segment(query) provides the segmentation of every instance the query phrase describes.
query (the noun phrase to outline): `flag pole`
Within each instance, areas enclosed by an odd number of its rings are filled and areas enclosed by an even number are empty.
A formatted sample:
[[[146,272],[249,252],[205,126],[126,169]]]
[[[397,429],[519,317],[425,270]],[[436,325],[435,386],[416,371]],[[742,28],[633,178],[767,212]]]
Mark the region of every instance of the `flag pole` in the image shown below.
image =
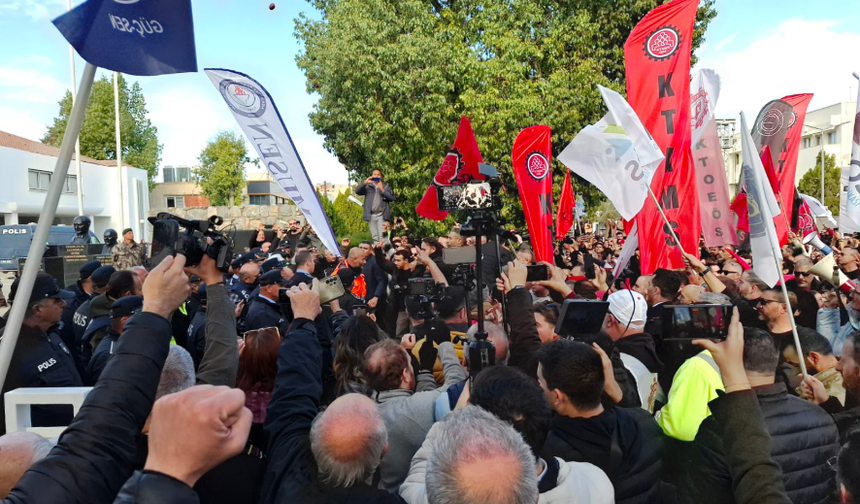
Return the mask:
[[[15,300],[10,311],[5,333],[0,341],[0,390],[4,384],[32,291],[35,279],[40,267],[48,239],[48,235],[55,216],[57,207],[69,168],[73,151],[80,132],[88,104],[97,66],[87,62],[83,72],[81,83],[70,114],[50,184],[36,230],[33,236],[25,264],[20,278]]]
[[[683,248],[679,239],[666,216],[650,185],[647,185],[649,194],[656,206],[665,224],[671,235],[681,252],[683,257],[686,253]]]
[[[76,186],[78,210],[78,215],[84,215],[83,198],[83,188],[81,164],[80,142],[79,137],[75,143]],[[74,103],[77,92],[77,88],[75,64],[75,52],[74,48],[70,43],[69,48],[71,83],[72,106]],[[67,0],[67,11],[71,11],[72,7],[71,0]]]
[[[803,355],[796,324],[793,310],[791,306],[781,263],[779,259],[782,255],[780,249],[774,249],[773,254],[774,260],[776,264],[780,279],[780,284],[783,295],[785,299],[789,316],[792,332],[798,355]],[[800,358],[799,361],[802,373],[804,377],[808,376],[807,369],[804,358]],[[772,231],[775,234],[773,226],[765,223],[769,236]],[[774,236],[770,236],[774,240],[777,238]],[[770,246],[773,247],[774,243],[773,241]]]

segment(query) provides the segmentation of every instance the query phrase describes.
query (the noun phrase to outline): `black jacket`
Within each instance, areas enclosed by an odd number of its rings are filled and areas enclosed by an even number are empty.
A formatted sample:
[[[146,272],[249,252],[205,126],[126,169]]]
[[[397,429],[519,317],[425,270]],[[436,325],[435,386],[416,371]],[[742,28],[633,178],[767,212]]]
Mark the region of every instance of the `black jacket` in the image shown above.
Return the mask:
[[[596,417],[584,418],[555,417],[541,455],[545,459],[556,456],[568,461],[592,463],[605,472],[614,484],[616,504],[653,504],[662,502],[660,491],[660,481],[664,448],[664,436],[662,430],[648,412],[639,408],[609,408]],[[613,439],[617,440],[618,451],[613,449]]]
[[[258,296],[249,300],[247,315],[245,325],[245,330],[252,330],[270,327],[278,327],[281,335],[286,334],[289,324],[281,310],[280,305]]]
[[[94,351],[92,356],[89,361],[86,376],[89,384],[95,384],[98,380],[113,352],[120,335],[109,329],[107,334],[101,341]]]
[[[69,350],[56,333],[46,333],[38,328],[22,325],[10,363],[8,374],[2,388],[2,394],[21,387],[78,387],[83,385],[74,360]],[[31,410],[32,426],[39,427],[68,425],[72,417],[72,408],[68,406],[51,405],[53,406],[33,406]],[[0,434],[5,433],[6,428],[5,405],[0,413]],[[0,332],[0,338],[5,332],[6,326]]]
[[[196,370],[198,369],[204,354],[206,341],[206,310],[200,309],[195,314],[188,327],[186,348],[191,356]]]
[[[840,448],[837,429],[831,417],[818,406],[787,394],[785,384],[776,384],[754,388],[766,426],[771,438],[771,457],[781,466],[786,492],[794,504],[813,504],[829,496],[835,496],[835,473],[828,464],[828,459],[837,455]],[[686,467],[695,469],[682,478],[679,491],[682,501],[702,503],[733,503],[731,473],[726,465],[721,431],[715,417],[709,417],[702,422],[696,437],[693,459]]]
[[[91,296],[82,289],[80,280],[71,289],[75,294],[75,298],[68,301],[62,312],[61,326],[58,330],[58,334],[63,341],[70,349],[75,356],[76,354],[75,349],[74,320],[74,316],[79,307],[91,299]]]
[[[384,298],[386,293],[388,278],[378,264],[374,256],[369,256],[362,270],[367,284],[367,293],[366,300],[376,297],[381,302]],[[382,306],[378,304],[378,309]]]
[[[7,504],[42,503],[60,504],[112,502],[122,486],[132,474],[132,465],[136,451],[135,434],[140,432],[151,411],[163,364],[167,356],[171,334],[169,321],[159,316],[149,313],[141,313],[130,319],[100,380],[88,395],[76,417],[47,457],[34,464],[24,475],[3,503]]]
[[[312,423],[318,412],[323,388],[320,376],[323,370],[322,347],[318,337],[317,326],[313,321],[305,319],[295,319],[278,353],[278,372],[272,398],[269,404],[265,429],[269,437],[269,463],[267,468],[260,502],[276,504],[299,503],[404,503],[398,495],[360,483],[346,489],[319,484],[315,459],[310,447],[309,435]]]

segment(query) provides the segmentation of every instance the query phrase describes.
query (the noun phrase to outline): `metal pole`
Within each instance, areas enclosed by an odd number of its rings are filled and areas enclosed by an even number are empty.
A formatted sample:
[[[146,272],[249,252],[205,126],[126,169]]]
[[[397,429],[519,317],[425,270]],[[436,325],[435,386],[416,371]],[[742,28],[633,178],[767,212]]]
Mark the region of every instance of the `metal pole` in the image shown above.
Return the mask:
[[[659,212],[663,219],[665,224],[669,231],[672,237],[683,255],[685,252],[678,237],[674,231],[663,210],[653,191],[649,184],[648,191]]]
[[[824,131],[822,128],[820,137],[821,139],[821,148],[820,152],[821,156],[821,201],[823,205],[826,205],[825,200],[825,172],[824,167],[825,163],[824,138]]]
[[[83,200],[83,193],[82,174],[80,158],[80,141],[78,136],[75,143],[75,159],[76,181],[76,185],[78,209],[78,215],[84,215]],[[77,90],[75,63],[75,49],[69,44],[70,73],[71,75],[71,85],[72,105],[74,106]],[[71,0],[67,0],[67,10],[71,12],[72,8]]]
[[[122,150],[121,143],[120,120],[119,95],[118,86],[119,72],[114,72],[113,86],[114,86],[115,122],[116,147],[117,173],[117,178],[119,189],[120,209],[121,227],[126,228],[126,213],[124,191],[124,187],[122,177]]]
[[[45,247],[68,170],[74,148],[74,144],[80,132],[91,92],[96,69],[91,63],[87,63],[83,72],[81,85],[67,124],[60,150],[46,198],[21,276],[16,295],[16,301],[10,311],[5,333],[0,342],[0,388],[1,390],[8,372],[11,359],[20,332],[28,302],[32,293],[34,282],[44,255]]]

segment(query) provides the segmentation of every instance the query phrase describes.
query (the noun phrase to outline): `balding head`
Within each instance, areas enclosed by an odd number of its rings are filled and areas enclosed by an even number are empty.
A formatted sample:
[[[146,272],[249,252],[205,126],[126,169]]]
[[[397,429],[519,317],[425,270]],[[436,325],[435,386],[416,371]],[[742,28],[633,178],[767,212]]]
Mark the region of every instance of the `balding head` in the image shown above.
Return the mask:
[[[0,437],[0,498],[5,498],[11,491],[26,471],[34,464],[46,456],[52,447],[51,443],[37,434],[26,432],[12,432]]]
[[[485,322],[484,328],[488,335],[488,340],[494,344],[496,357],[495,365],[506,365],[509,355],[509,339],[502,326],[491,322]],[[474,336],[477,331],[477,325],[471,325],[467,332],[467,339],[470,341],[476,341]]]
[[[260,275],[260,267],[258,263],[252,262],[248,262],[242,266],[240,270],[238,275],[241,281],[247,284],[253,284]]]
[[[431,430],[425,485],[429,502],[433,504],[463,504],[482,503],[505,504],[532,504],[538,501],[538,483],[534,457],[522,437],[511,427],[480,407],[470,405],[451,413]]]
[[[378,409],[372,400],[362,394],[347,394],[337,399],[322,413],[317,416],[312,425],[310,436],[311,447],[321,477],[326,484],[338,487],[348,488],[360,482],[369,482],[388,446],[386,426]]]
[[[367,252],[358,247],[353,247],[355,248],[350,249],[348,256],[348,262],[351,267],[363,267],[367,260]]]

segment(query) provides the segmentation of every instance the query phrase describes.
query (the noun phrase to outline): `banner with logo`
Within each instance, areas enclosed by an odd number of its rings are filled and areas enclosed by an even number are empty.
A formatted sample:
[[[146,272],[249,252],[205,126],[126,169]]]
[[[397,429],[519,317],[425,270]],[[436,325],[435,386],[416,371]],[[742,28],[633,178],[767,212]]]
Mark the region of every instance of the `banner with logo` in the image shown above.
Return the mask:
[[[190,0],[88,0],[72,10],[54,19],[53,23],[84,60],[96,66],[127,74],[145,76],[197,71],[197,67],[191,4]]]
[[[609,111],[598,123],[584,127],[571,142],[559,155],[559,160],[572,171],[597,187],[613,204],[623,218],[629,221],[639,213],[648,197],[648,186],[657,167],[663,159],[663,154],[630,106],[619,93],[598,85]]]
[[[613,272],[613,278],[619,278],[620,273],[627,267],[636,250],[639,246],[639,238],[636,224],[634,223],[624,242]]]
[[[850,221],[849,227],[860,228],[860,86],[858,86],[858,94],[857,107],[854,121],[852,141],[851,158],[848,177],[847,190],[844,209],[840,214],[840,221]],[[860,81],[860,77],[855,72],[854,77]]]
[[[850,165],[842,167],[840,177],[840,187],[842,188],[840,192],[840,211],[838,219],[839,223],[839,230],[844,234],[860,232],[860,224],[856,223],[848,214],[849,203],[848,202],[850,186],[849,180],[854,166]]]
[[[697,254],[701,226],[695,174],[691,153],[690,90],[689,86],[691,50],[694,23],[699,0],[676,0],[657,7],[647,14],[634,28],[624,46],[627,83],[627,99],[664,154],[665,160],[656,170],[651,187],[672,227],[677,233],[685,251]],[[641,273],[648,274],[661,267],[672,269],[685,267],[680,251],[654,202],[648,199],[637,217],[640,239]]]
[[[466,116],[462,116],[455,141],[422,199],[416,207],[416,212],[426,218],[439,221],[445,219],[449,212],[439,210],[436,187],[467,183],[473,180],[482,180],[486,178],[479,172],[479,163],[483,162],[481,154],[469,120]]]
[[[782,257],[780,251],[780,246],[776,240],[775,229],[773,225],[774,217],[780,213],[780,209],[774,194],[767,187],[766,177],[762,162],[758,155],[758,151],[752,138],[746,122],[745,115],[741,111],[742,173],[742,177],[747,199],[750,231],[749,236],[755,272],[766,284],[772,287],[779,281],[780,273],[776,265],[781,263]]]
[[[720,88],[719,76],[711,69],[699,69],[691,83],[691,123],[693,155],[695,166],[703,237],[707,247],[716,247],[728,244],[737,245],[737,240],[733,214],[731,210],[721,146],[714,114],[714,109],[718,100]]]
[[[799,196],[804,200],[811,215],[818,219],[820,223],[832,229],[838,227],[838,223],[830,210],[817,199],[808,195],[800,193]]]
[[[227,104],[243,131],[258,153],[260,161],[264,164],[274,179],[301,211],[316,232],[324,246],[335,255],[339,255],[340,248],[321,202],[271,96],[262,85],[245,74],[225,69],[205,69],[206,73]]]
[[[530,240],[537,262],[544,261],[553,262],[552,235],[553,220],[552,207],[551,130],[549,126],[539,125],[527,128],[521,131],[515,140],[512,150],[512,165],[530,236]]]

